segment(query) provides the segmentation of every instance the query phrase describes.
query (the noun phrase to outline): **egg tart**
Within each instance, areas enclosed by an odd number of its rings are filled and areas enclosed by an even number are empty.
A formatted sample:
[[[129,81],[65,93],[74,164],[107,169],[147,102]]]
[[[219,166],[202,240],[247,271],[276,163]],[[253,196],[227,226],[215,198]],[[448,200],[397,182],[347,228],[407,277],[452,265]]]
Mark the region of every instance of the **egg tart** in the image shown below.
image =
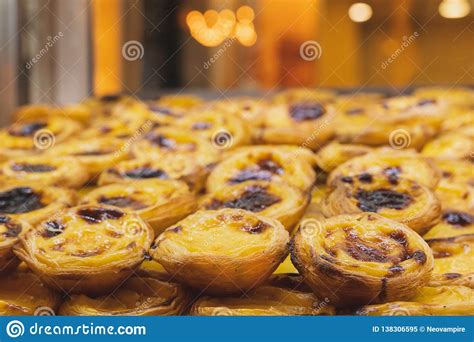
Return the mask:
[[[257,141],[266,144],[291,144],[313,149],[319,148],[331,138],[334,133],[333,128],[334,110],[330,105],[326,105],[316,102],[297,102],[288,104],[278,104],[272,105],[267,108],[261,113],[261,117],[257,122],[259,129]]]
[[[20,236],[33,227],[26,222],[15,219],[8,216],[1,215],[0,218],[0,275],[3,275],[12,271],[16,269],[19,264],[19,260],[13,252],[13,246],[17,243]]]
[[[208,210],[215,210],[225,208],[241,209],[253,212],[263,216],[274,218],[281,222],[286,229],[291,231],[303,214],[306,207],[309,201],[309,197],[300,190],[284,183],[271,183],[264,181],[252,181],[230,186],[223,187],[205,196],[200,205],[201,208]]]
[[[21,244],[15,247],[15,253],[49,286],[68,293],[82,293],[90,295],[98,295],[109,293],[113,290],[132,274],[134,269],[141,264],[153,240],[153,230],[138,215],[124,211],[116,207],[101,205],[84,205],[65,210],[43,221],[20,238]]]
[[[292,261],[309,286],[320,296],[329,298],[331,305],[348,307],[358,305],[408,299],[413,296],[420,287],[428,283],[433,267],[433,255],[428,245],[418,234],[403,224],[372,213],[341,215],[323,220],[313,220],[311,226],[302,224],[293,239],[291,249]]]
[[[76,198],[75,192],[64,188],[57,187],[29,185],[12,185],[0,187],[0,215],[6,215],[14,219],[19,219],[28,222],[32,226],[62,209],[69,207],[75,204]]]
[[[80,133],[80,137],[85,139],[101,137],[105,137],[122,139],[137,140],[151,128],[153,124],[151,121],[147,121],[138,115],[129,115],[128,117],[110,118],[98,118],[92,121],[87,129]],[[120,113],[123,117],[126,114]]]
[[[443,211],[442,216],[441,222],[436,225],[427,232],[423,237],[425,240],[443,238],[447,238],[454,237],[462,235],[474,235],[474,209],[470,212],[459,210],[447,209]]]
[[[86,167],[91,177],[93,177],[99,174],[104,170],[114,165],[120,161],[126,159],[130,144],[119,139],[106,137],[104,138],[93,138],[85,140],[78,140],[70,141],[66,144],[58,146],[48,151],[48,156],[61,156],[74,157],[80,163]]]
[[[338,111],[333,124],[337,141],[348,144],[359,144],[371,146],[378,146],[389,145],[397,149],[413,148],[418,150],[437,133],[437,129],[421,122],[406,122],[402,121],[394,123],[380,120],[369,116],[368,109],[362,106],[346,109],[343,111]]]
[[[439,128],[447,112],[448,107],[445,101],[441,99],[429,98],[421,98],[417,96],[398,96],[395,97],[384,99],[375,104],[371,105],[368,111],[369,116],[371,116],[382,122],[397,123],[401,123],[401,122],[413,124],[418,123],[423,123],[434,128]]]
[[[470,109],[460,108],[455,108],[450,110],[450,114],[448,118],[444,120],[441,126],[441,131],[451,131],[455,130],[460,129],[467,126],[474,126],[474,103]]]
[[[155,179],[157,180],[144,180],[133,182],[106,185],[93,190],[81,198],[81,204],[108,205],[118,207],[138,215],[152,227],[157,235],[166,228],[193,212],[197,206],[195,198],[188,188],[186,184],[180,181]]]
[[[20,157],[10,160],[2,165],[0,171],[0,179],[8,183],[21,183],[36,184],[39,186],[59,186],[71,188],[78,188],[85,184],[90,177],[86,168],[74,158],[70,157],[59,158],[57,157],[53,158],[42,155],[43,156],[30,156]]]
[[[435,139],[427,143],[422,150],[422,154],[426,157],[444,159],[449,159],[470,160],[474,159],[474,134],[470,135],[467,131],[460,129],[445,133],[439,136]]]
[[[463,286],[448,286],[430,287],[426,286],[421,288],[417,294],[411,300],[406,302],[402,301],[383,304],[365,306],[358,310],[357,314],[361,315],[378,316],[382,315],[393,316],[426,316],[469,315],[473,315],[474,311],[474,290]]]
[[[205,179],[209,171],[194,160],[184,155],[166,155],[157,159],[148,158],[146,159],[137,159],[122,161],[104,171],[100,176],[98,180],[98,185],[105,185],[115,183],[127,183],[142,180],[164,179],[179,180],[185,182],[193,192],[197,192],[201,190],[204,185]]]
[[[309,101],[314,102],[326,103],[335,102],[337,94],[333,91],[326,89],[295,88],[284,90],[278,93],[273,97],[272,101],[276,103],[289,103]]]
[[[147,133],[139,140],[133,143],[131,149],[133,155],[137,158],[160,158],[163,156],[177,155],[181,154],[186,156],[190,159],[194,159],[201,165],[206,167],[211,165],[219,160],[220,148],[203,138],[182,129],[170,127],[159,127],[151,130]]]
[[[393,180],[400,178],[412,179],[433,189],[438,183],[440,176],[439,172],[432,163],[416,153],[410,150],[402,151],[398,151],[388,148],[381,148],[364,155],[353,158],[340,165],[330,173],[327,180],[328,184],[333,184],[335,180],[341,177],[368,174],[372,175],[381,174],[386,176]]]
[[[270,316],[323,315],[333,315],[335,312],[334,308],[327,303],[325,299],[319,300],[311,290],[306,288],[302,283],[294,280],[292,275],[280,275],[273,278],[266,284],[241,297],[200,297],[194,304],[191,310],[191,315],[210,316]]]
[[[79,122],[85,124],[90,120],[91,116],[91,112],[88,107],[81,104],[74,104],[58,107],[53,107],[48,105],[42,104],[36,105],[28,105],[20,107],[13,115],[14,121],[23,121],[42,120],[46,118],[62,117],[74,120]]]
[[[220,295],[241,294],[261,284],[270,276],[287,254],[287,245],[289,241],[289,235],[281,223],[276,220],[255,214],[248,211],[236,209],[222,209],[220,210],[198,211],[164,231],[156,240],[151,250],[151,254],[154,260],[158,261],[179,282],[209,294]]]
[[[228,114],[217,111],[208,110],[206,111],[197,111],[194,113],[188,115],[182,119],[177,121],[177,126],[188,131],[190,135],[195,135],[200,136],[210,142],[217,147],[223,149],[228,149],[242,145],[246,145],[250,143],[251,138],[249,130],[245,121],[238,116]]]
[[[474,289],[474,266],[472,261],[474,257],[474,234],[467,235],[448,238],[436,238],[427,241],[433,251],[434,259],[434,268],[430,284],[430,286],[453,285],[461,285],[470,287]]]
[[[452,105],[461,105],[468,106],[474,104],[474,92],[471,88],[463,87],[451,87],[453,88],[434,86],[424,87],[419,88],[414,91],[414,95],[420,98],[430,98],[441,99],[447,102]]]
[[[236,115],[238,116],[249,124],[250,124],[250,129],[252,129],[252,124],[260,117],[260,113],[264,110],[268,104],[266,100],[257,98],[249,97],[233,97],[220,100],[205,102],[195,110],[213,110],[218,111],[224,113],[228,115]]]
[[[334,185],[327,197],[322,202],[322,210],[325,216],[329,217],[344,214],[354,214],[362,212],[374,212],[386,217],[405,224],[417,232],[422,234],[439,221],[441,210],[441,205],[434,193],[427,187],[409,179],[392,178],[390,174],[373,176],[368,173],[354,176],[346,176],[335,180]]]
[[[330,172],[334,169],[341,164],[354,157],[363,155],[371,151],[371,148],[367,146],[354,144],[342,144],[336,141],[333,141],[319,150],[316,155],[317,164],[319,168],[326,172]]]
[[[54,117],[56,118],[43,118],[35,120],[22,121],[15,123],[8,128],[0,129],[0,159],[4,159],[37,153],[49,149],[55,145],[60,143],[74,135],[80,130],[81,126],[77,121],[64,118]]]
[[[58,308],[61,302],[61,296],[53,290],[43,285],[40,279],[33,273],[27,271],[25,272],[16,272],[7,276],[3,277],[0,283],[0,316],[13,316],[34,315],[39,316],[54,315]]]
[[[279,150],[278,146],[256,146],[243,149],[238,152],[232,154],[216,166],[210,174],[207,180],[206,187],[208,192],[213,192],[224,186],[233,185],[256,180],[272,182],[284,182],[294,186],[305,191],[309,190],[315,181],[315,173],[310,164],[308,163],[297,154],[295,154],[285,148]]]
[[[190,297],[187,291],[179,284],[167,281],[156,275],[141,272],[129,278],[111,295],[106,295],[94,298],[79,294],[71,296],[61,307],[59,311],[59,315],[84,316],[161,316],[180,315],[188,305]]]

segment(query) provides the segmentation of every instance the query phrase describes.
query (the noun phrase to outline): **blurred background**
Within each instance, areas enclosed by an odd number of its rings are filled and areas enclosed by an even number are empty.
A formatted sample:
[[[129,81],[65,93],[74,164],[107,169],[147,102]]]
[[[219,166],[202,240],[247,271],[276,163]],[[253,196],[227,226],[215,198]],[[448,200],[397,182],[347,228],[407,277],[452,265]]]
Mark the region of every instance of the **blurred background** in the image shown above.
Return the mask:
[[[218,96],[246,93],[264,94],[286,87],[325,87],[354,89],[380,87],[398,93],[419,85],[468,85],[474,82],[474,45],[473,0],[374,0],[361,2],[345,0],[251,0],[247,1],[187,0],[0,0],[0,116],[5,123],[10,112],[20,104],[31,103],[63,104],[80,101],[87,96],[123,93],[149,98],[171,91],[209,93]]]

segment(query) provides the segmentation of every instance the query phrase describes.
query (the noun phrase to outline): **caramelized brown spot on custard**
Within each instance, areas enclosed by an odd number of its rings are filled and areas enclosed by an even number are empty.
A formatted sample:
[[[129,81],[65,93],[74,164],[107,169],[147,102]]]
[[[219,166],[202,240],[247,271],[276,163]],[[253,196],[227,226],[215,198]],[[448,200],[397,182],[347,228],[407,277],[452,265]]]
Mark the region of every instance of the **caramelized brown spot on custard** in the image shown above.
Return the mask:
[[[362,240],[351,230],[347,232],[344,245],[344,251],[348,254],[353,258],[360,261],[369,262],[374,262],[385,263],[389,261],[387,253],[378,246],[371,245],[365,241]]]
[[[148,105],[148,109],[155,114],[157,114],[167,116],[177,117],[181,116],[175,113],[168,107],[151,103],[151,104]]]
[[[386,168],[383,170],[383,174],[387,176],[388,181],[393,185],[397,185],[401,174],[401,168],[397,166],[395,167],[390,167]]]
[[[212,127],[212,124],[208,122],[197,122],[192,125],[192,130],[206,130]]]
[[[100,248],[94,248],[96,249],[86,251],[80,250],[76,252],[70,254],[71,256],[83,258],[95,256],[99,255],[103,253],[103,250]]]
[[[450,224],[455,226],[459,226],[463,227],[468,226],[474,223],[474,217],[468,213],[467,212],[457,211],[449,211],[443,213],[442,218],[444,221]]]
[[[289,113],[293,120],[298,122],[314,120],[318,119],[326,113],[324,106],[318,103],[300,103],[291,105],[289,109]]]
[[[45,164],[39,164],[19,163],[14,163],[11,168],[13,171],[20,172],[35,173],[39,173],[50,172],[55,170],[57,169],[53,166]]]
[[[246,232],[253,234],[258,234],[262,233],[265,229],[269,228],[269,225],[261,221],[259,221],[259,222],[253,225],[248,224],[244,224],[241,229]]]
[[[240,171],[233,177],[228,180],[228,183],[232,184],[236,184],[252,180],[262,180],[269,181],[275,175],[280,175],[284,173],[284,171],[281,165],[270,158],[265,159],[257,161],[257,167],[252,167],[244,169]]]
[[[154,169],[148,166],[142,166],[140,167],[134,168],[134,169],[123,172],[123,175],[128,178],[137,179],[145,179],[154,178],[165,179],[169,178],[166,172],[160,169]]]
[[[405,193],[398,192],[388,189],[380,189],[372,191],[366,191],[361,189],[356,192],[355,197],[358,201],[357,205],[362,211],[369,212],[377,212],[383,208],[395,209],[400,210],[406,208],[411,202],[411,196]]]
[[[170,228],[169,231],[176,233],[180,233],[182,230],[182,226],[175,226],[177,227]]]
[[[28,123],[21,125],[17,128],[18,127],[13,127],[8,130],[9,134],[13,136],[24,137],[28,136],[32,136],[33,134],[39,130],[44,128],[47,127],[47,123],[43,122],[30,122],[32,123]]]
[[[118,219],[125,215],[122,211],[106,208],[94,208],[88,207],[90,208],[82,208],[77,211],[77,215],[87,222],[92,224],[99,223],[105,220],[114,219]]]
[[[45,206],[41,201],[41,194],[37,193],[30,187],[16,187],[12,189],[4,192],[0,192],[0,213],[12,214],[25,213],[43,208]]]
[[[363,183],[372,183],[373,179],[373,176],[371,174],[367,173],[363,173],[358,176],[359,181]]]
[[[22,232],[22,228],[21,224],[17,223],[16,223],[6,216],[0,216],[0,224],[1,224],[5,225],[6,231],[1,234],[6,238],[13,238],[18,237],[21,232]]]
[[[458,273],[444,273],[443,275],[445,278],[449,280],[454,279],[460,278],[462,275]]]
[[[224,201],[214,198],[205,207],[210,210],[225,208],[242,209],[254,212],[259,212],[281,201],[281,198],[267,192],[267,188],[260,186],[248,186],[239,198]]]
[[[44,229],[43,230],[41,236],[45,238],[50,238],[56,236],[60,234],[64,231],[65,227],[64,225],[59,222],[53,220],[47,222],[43,224]]]
[[[111,103],[119,101],[122,97],[122,95],[118,94],[111,94],[109,95],[105,95],[100,97],[99,100],[100,102],[105,103]]]
[[[406,248],[408,247],[408,243],[407,238],[404,232],[402,231],[396,230],[398,231],[394,231],[389,234],[389,237],[400,244],[401,245]]]
[[[154,132],[147,133],[144,137],[154,145],[167,149],[173,150],[176,148],[177,142],[173,139],[165,137],[164,135],[158,134]]]
[[[140,210],[147,207],[147,206],[139,201],[133,199],[133,198],[125,196],[118,196],[112,197],[103,196],[99,197],[98,202],[103,204],[110,205],[122,208],[129,208],[133,210]]]
[[[403,273],[404,269],[403,266],[399,265],[396,265],[389,267],[388,272],[389,272],[388,276],[391,277],[396,276],[402,273]]]
[[[411,256],[416,262],[420,264],[424,264],[425,263],[427,259],[426,254],[422,251],[415,251]]]

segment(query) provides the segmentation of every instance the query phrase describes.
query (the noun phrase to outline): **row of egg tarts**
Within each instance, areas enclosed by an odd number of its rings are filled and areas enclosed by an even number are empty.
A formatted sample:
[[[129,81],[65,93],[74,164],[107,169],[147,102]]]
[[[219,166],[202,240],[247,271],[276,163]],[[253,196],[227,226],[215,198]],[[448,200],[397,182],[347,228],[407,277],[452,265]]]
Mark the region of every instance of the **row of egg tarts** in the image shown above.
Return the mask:
[[[217,206],[217,208],[222,207],[222,205],[227,206],[236,207],[236,205],[238,206],[242,204],[246,205],[245,203],[249,201],[236,201],[236,198],[232,199],[232,198],[228,199],[225,195],[224,198],[216,198],[211,196],[211,203],[210,205],[208,200],[208,208],[212,209]],[[256,196],[259,199],[264,198],[264,203],[268,204],[270,203],[273,205],[277,204],[281,205],[277,202],[275,202],[275,198],[272,199],[272,196],[270,196],[270,202],[268,202],[268,189],[263,189],[262,184],[252,184],[254,185],[250,187],[250,192],[251,194],[255,192],[255,196],[250,196],[251,199]],[[256,167],[258,176],[262,173],[267,175],[264,177],[268,177],[268,173],[268,172],[272,172],[271,169],[274,168],[274,165],[270,165],[272,164],[267,162],[269,161],[264,159],[263,163],[261,163]],[[237,192],[237,197],[247,193],[249,192],[247,188],[241,187],[240,192],[241,193]],[[271,210],[266,212],[266,215],[271,215],[272,211]],[[286,226],[291,226],[291,219],[290,222],[287,222]],[[279,190],[277,189],[271,189],[270,194],[276,190]],[[296,202],[297,204],[297,201],[293,201],[293,205],[294,207]],[[344,145],[344,147],[353,147],[348,145]],[[279,220],[282,220],[284,218],[278,217]],[[261,168],[263,172],[257,171]],[[245,210],[250,208],[244,206]],[[249,174],[252,174],[253,171],[251,170],[252,172],[249,172]],[[212,193],[212,189],[208,192]],[[288,208],[284,206],[283,206],[282,208]],[[286,148],[288,152],[289,149]],[[211,184],[215,183],[213,181]],[[226,170],[225,168],[222,170]],[[245,173],[244,171],[244,175],[245,177]],[[255,189],[257,189],[256,193]],[[322,162],[321,165],[319,166],[322,166]],[[280,172],[279,170],[277,173]],[[239,179],[239,177],[236,178]]]
[[[314,178],[314,173],[305,160],[299,159],[294,160],[290,163],[282,163],[285,159],[293,156],[289,151],[295,152],[288,147],[263,146],[259,147],[246,148],[238,151],[218,165],[209,178],[213,182],[209,182],[209,194],[204,196],[201,203],[204,209],[218,209],[224,207],[231,208],[242,208],[248,211],[253,211],[258,212],[267,216],[272,216],[278,219],[274,224],[281,222],[288,222],[284,227],[290,230],[293,225],[291,222],[297,222],[302,215],[301,211],[294,214],[297,218],[290,219],[278,216],[282,211],[274,209],[283,204],[281,202],[294,203],[292,196],[286,196],[287,192],[283,191],[290,186],[296,189],[303,190],[302,194],[309,189],[311,185]],[[410,191],[414,188],[408,188],[403,186],[399,189],[399,185],[405,185],[405,182],[411,178],[416,183],[415,179],[424,179],[430,181],[429,185],[418,184],[415,190],[421,188],[425,190],[437,183],[437,178],[431,179],[441,172],[432,173],[433,171],[427,161],[421,158],[415,152],[398,152],[396,156],[389,156],[392,158],[382,158],[383,155],[387,155],[387,150],[373,152],[365,158],[376,158],[380,165],[379,172],[372,168],[371,173],[357,171],[359,167],[366,168],[368,164],[373,166],[373,163],[366,164],[360,157],[350,159],[335,170],[341,171],[348,167],[349,161],[353,166],[348,169],[356,168],[353,175],[350,171],[344,171],[345,175],[335,179],[341,180],[342,183],[354,185],[358,189],[363,184],[372,184],[376,188],[370,188],[372,193],[376,193],[378,185],[386,192],[392,191],[386,199],[383,194],[379,194],[382,201],[372,198],[366,196],[358,199],[359,203],[359,212],[362,212],[366,206],[380,206],[367,211],[376,211],[383,215],[408,224],[406,221],[412,213],[420,214],[416,210],[427,209],[435,210],[439,204],[427,201],[425,196],[419,196],[417,191]],[[440,238],[432,239],[428,239],[432,247],[431,248],[435,251],[434,255],[439,257],[441,261],[438,274],[435,273],[428,285],[438,286],[443,284],[445,291],[460,290],[466,292],[465,286],[472,286],[472,274],[467,273],[463,274],[459,272],[469,272],[469,261],[471,250],[471,240],[468,233],[472,233],[472,222],[465,224],[465,221],[471,219],[467,212],[457,212],[449,212],[443,216],[445,223],[452,225],[450,231],[437,224],[431,231],[440,230],[440,235],[447,234],[451,235],[448,239]],[[208,260],[202,264],[203,269],[198,269],[193,262],[189,263],[181,261],[174,260],[173,256],[176,251],[172,248],[168,253],[173,257],[171,261],[166,259],[166,252],[154,252],[158,255],[157,259],[164,265],[168,265],[167,269],[172,272],[177,269],[182,270],[184,275],[175,274],[174,277],[182,283],[186,284],[191,287],[201,289],[206,288],[207,292],[214,294],[223,294],[234,293],[238,290],[246,291],[262,283],[249,276],[251,270],[241,270],[246,276],[246,280],[250,280],[250,284],[239,283],[237,279],[232,279],[230,275],[230,271],[218,267],[226,264],[216,260],[214,265],[217,273],[211,275],[203,271],[208,269],[212,261]],[[351,232],[346,236],[338,236],[335,241],[349,238],[350,242],[347,251],[354,253],[352,242],[356,247],[354,257],[359,261],[372,262],[371,258],[375,256],[377,262],[384,261],[389,264],[394,261],[388,256],[384,255],[383,251],[378,254],[371,250],[370,254],[359,255],[361,241],[364,248],[364,254],[367,247],[367,243],[371,244],[374,241],[363,241],[364,234],[368,231],[369,221],[362,223],[358,223],[361,228],[355,232]],[[407,258],[402,254],[407,252],[407,234],[412,239],[419,243],[421,239],[409,229],[397,226],[395,222],[387,223],[388,220],[382,220],[384,224],[389,226],[382,229],[392,229],[397,233],[392,234],[390,230],[388,234],[384,231],[383,237],[389,236],[394,241],[383,243],[387,244],[384,248],[392,251],[396,251],[399,243],[403,246],[403,251],[398,251],[394,257],[396,261],[398,258]],[[96,205],[93,210],[89,208],[82,209],[78,208],[74,216],[79,216],[82,221],[80,221],[80,226],[84,225],[84,221],[95,224],[105,219],[115,219],[121,215],[121,213],[104,206],[98,209]],[[59,224],[56,220],[48,220],[44,225],[44,232],[40,235],[48,240],[52,237],[60,236],[59,240],[50,243],[51,250],[58,251],[63,251],[61,244],[64,240],[61,236],[64,226]],[[231,188],[235,186],[233,183],[238,179],[242,183],[237,186],[245,185],[247,187],[245,191],[252,196],[249,196],[244,193],[239,193],[233,198],[227,198],[224,200],[218,196],[221,193],[234,195],[234,191],[223,191],[221,187],[217,187],[217,191],[213,192],[212,187],[221,182],[225,186]],[[81,240],[79,251],[70,251],[70,254],[80,258],[89,257],[101,252],[101,249],[96,247],[92,248],[87,248],[85,233],[81,231],[79,235]],[[195,225],[199,220],[195,214],[189,217],[185,220],[172,227],[162,234],[155,244],[153,249],[160,245],[159,241],[168,235],[175,236],[176,234],[180,235],[183,231],[183,224],[186,228],[186,220]],[[132,224],[120,223],[114,228],[108,227],[105,234],[120,237],[130,231],[133,233],[138,229],[136,220],[132,219]],[[204,252],[210,247],[208,243],[210,237],[219,239],[214,232],[211,236],[207,236],[205,231],[204,235],[200,237],[203,240],[198,240],[194,237],[190,238],[194,246],[193,248],[197,248]],[[316,306],[323,309],[328,310],[338,303],[338,299],[340,295],[336,295],[325,292],[320,283],[315,293],[325,294],[325,299],[333,305],[320,307]],[[252,224],[241,224],[245,227],[243,230],[251,234],[255,233],[260,234],[260,230],[266,230],[268,226],[264,221],[262,224],[258,223]],[[86,292],[94,293],[96,290],[91,290],[86,287],[82,288],[79,284],[84,283],[84,277],[79,282],[77,278],[73,279],[74,285],[72,291],[81,293]],[[223,273],[230,278],[230,282],[224,282],[220,281],[216,283],[217,289],[213,289],[208,284],[213,277],[217,277]],[[421,249],[412,252],[410,259],[417,260],[416,257],[425,262],[426,256],[431,254],[426,250]],[[363,300],[343,297],[337,306],[348,306],[353,301],[360,303],[368,299],[366,296]],[[295,251],[294,262],[296,265],[300,265],[299,271],[304,274],[309,261],[297,261],[298,256]],[[301,236],[307,239],[307,235],[308,230],[305,222],[296,235],[294,241],[299,241],[296,237]],[[238,241],[238,235],[230,239],[239,246],[247,246],[252,245],[247,241]],[[207,303],[206,305],[214,305],[220,300],[209,298],[205,298],[197,303]],[[270,274],[282,258],[276,257],[272,258],[265,254],[264,260],[275,259],[278,261],[269,268]],[[327,222],[319,219],[309,222],[313,225],[312,229],[321,229],[321,222]],[[54,286],[63,289],[72,285],[57,284],[55,280],[51,282],[46,281],[50,286]],[[373,292],[369,292],[363,295],[374,295],[381,289],[376,281],[372,290]],[[409,268],[400,266],[398,260],[397,265],[407,274],[415,274],[417,273]],[[222,238],[221,244],[220,248],[225,249],[228,253],[228,239]],[[196,306],[193,312],[210,313],[215,312]],[[381,180],[380,174],[390,184],[394,186],[393,190],[387,189],[387,183],[379,183]],[[404,204],[403,200],[407,200],[406,196],[410,196],[409,206],[405,208],[397,207]],[[410,281],[412,292],[422,285],[415,282]],[[233,209],[230,215],[232,221],[236,216],[239,221],[242,218],[234,212],[238,209]],[[263,278],[257,279],[265,282],[266,278],[262,273],[262,269],[257,269],[257,275]],[[239,305],[239,301],[234,298],[228,298],[230,305]],[[72,237],[66,237],[66,241],[74,241],[78,239],[77,234],[72,233]],[[344,293],[353,292],[353,284],[348,288],[343,288],[340,290]],[[365,217],[365,220],[374,221],[380,220],[376,215],[370,214],[371,219]],[[399,294],[403,292],[400,289],[392,290],[389,285],[384,291],[393,291]],[[348,221],[349,225],[353,225],[353,217],[341,217]],[[399,171],[395,176],[392,171],[388,175],[386,170],[393,168]],[[324,213],[326,204],[319,205],[317,209]],[[273,251],[281,251],[282,246],[286,244],[287,242],[279,247],[272,246]],[[92,245],[96,246],[96,238],[93,234],[91,238]],[[434,224],[431,217],[425,224],[429,226]],[[325,275],[320,275],[315,279],[330,279]],[[315,210],[314,206],[307,211],[308,216]],[[302,245],[302,254],[299,258],[307,257]],[[435,311],[435,313],[451,313],[447,310]],[[253,268],[256,262],[254,257],[252,262],[248,262]],[[429,265],[423,268],[425,275],[429,269]],[[69,223],[70,219],[59,218],[59,221],[65,221]],[[331,198],[332,192],[323,200],[327,201]],[[452,284],[464,285],[460,287],[449,287]],[[311,240],[307,243],[311,246],[317,244]],[[247,313],[252,312],[247,310],[238,310],[238,312]],[[330,173],[328,180],[332,179],[335,173]],[[264,178],[259,181],[253,181],[255,177]],[[191,227],[190,232],[195,233],[197,229]],[[225,213],[218,211],[219,215],[226,217]],[[222,233],[229,238],[231,232]],[[454,238],[455,234],[459,234],[463,232],[462,236]],[[382,242],[377,240],[373,248],[377,248],[377,244]],[[463,178],[452,180],[452,182],[458,181],[461,182]],[[244,161],[238,165],[235,165],[235,161]],[[101,280],[101,288],[107,290]],[[439,296],[446,296],[446,292],[441,292]],[[207,225],[198,223],[198,227],[203,227]],[[413,293],[408,293],[406,298],[413,296]],[[403,279],[405,284],[406,277],[401,277],[397,280]],[[356,220],[364,220],[360,215]],[[9,225],[15,226],[14,222],[9,222]],[[95,234],[98,227],[93,226]],[[405,194],[399,198],[396,194]],[[215,250],[217,246],[212,246],[211,250]],[[52,260],[51,256],[48,255],[47,260]],[[198,278],[204,274],[204,280]],[[390,296],[384,299],[379,300],[390,300]],[[320,187],[318,187],[314,192],[320,191]],[[447,197],[447,203],[449,204],[450,197]],[[340,221],[337,226],[340,232]],[[204,215],[204,220],[208,219],[207,215]],[[329,255],[333,255],[335,251],[331,251]],[[424,289],[427,291],[435,291],[432,289]],[[264,309],[259,308],[260,312],[264,312]],[[303,188],[297,188],[298,183]],[[391,202],[393,196],[395,196],[394,202]],[[348,201],[351,198],[341,198]],[[279,289],[274,291],[280,292],[283,290]],[[311,274],[304,278],[309,279]],[[362,235],[362,240],[360,240],[359,235]],[[94,275],[94,279],[103,279],[98,278]],[[62,260],[61,256],[56,260]],[[445,262],[451,258],[451,262]],[[186,269],[186,263],[190,268]],[[333,284],[334,278],[329,284]],[[101,301],[106,299],[99,297]],[[393,208],[392,204],[398,206]],[[308,234],[310,237],[315,234]],[[26,262],[27,257],[23,256]],[[365,279],[360,282],[367,282]],[[353,181],[348,181],[350,177]],[[274,190],[278,188],[280,192]],[[209,208],[209,203],[213,205]],[[125,227],[125,232],[123,232],[123,227]],[[82,295],[82,299],[87,298]],[[304,312],[308,315],[308,310]],[[414,169],[418,172],[413,173]],[[42,273],[41,269],[37,272]],[[209,211],[203,213],[209,214]],[[399,216],[393,216],[394,213]],[[338,219],[342,216],[336,216]],[[442,163],[446,164],[447,160]],[[249,175],[248,179],[244,178]],[[368,257],[369,260],[363,259]],[[413,311],[416,312],[424,312],[422,311]],[[456,162],[452,162],[453,166]],[[309,229],[309,233],[313,230]],[[450,272],[446,272],[448,268]],[[460,271],[458,272],[452,272],[450,271]],[[270,202],[267,197],[270,197]],[[362,257],[362,260],[357,259]],[[98,265],[93,266],[98,268]],[[64,278],[64,273],[61,278]],[[93,288],[97,285],[92,285]],[[438,292],[442,289],[437,289]],[[219,307],[216,312],[219,312]],[[304,170],[307,172],[300,172]],[[333,216],[331,214],[326,216]],[[327,313],[330,311],[323,311]],[[383,267],[389,267],[384,265]]]

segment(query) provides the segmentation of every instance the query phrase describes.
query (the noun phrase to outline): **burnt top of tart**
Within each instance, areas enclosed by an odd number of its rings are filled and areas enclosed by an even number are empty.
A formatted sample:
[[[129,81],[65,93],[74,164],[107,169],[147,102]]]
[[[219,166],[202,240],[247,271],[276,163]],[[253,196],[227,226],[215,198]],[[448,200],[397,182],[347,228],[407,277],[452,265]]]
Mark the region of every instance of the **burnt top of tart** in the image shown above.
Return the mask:
[[[449,224],[456,226],[460,226],[463,227],[468,226],[474,223],[474,216],[466,212],[458,211],[445,211],[442,216],[442,219]]]
[[[321,104],[317,103],[298,103],[290,105],[289,112],[290,115],[293,120],[299,122],[315,120],[319,118],[324,115],[326,111],[325,107]]]
[[[119,101],[122,97],[122,95],[120,94],[111,94],[109,95],[105,95],[100,97],[99,100],[100,102],[105,103],[111,103]]]
[[[150,167],[150,166],[144,165],[146,166],[142,166],[123,172],[122,175],[128,178],[139,179],[145,179],[154,178],[167,179],[168,177],[167,173],[164,171],[160,169],[155,169]]]
[[[22,225],[12,220],[11,219],[10,217],[6,216],[0,216],[0,224],[5,226],[6,230],[6,231],[2,232],[2,236],[6,238],[14,238],[19,236],[22,231]]]
[[[350,227],[343,230],[347,233],[344,242],[343,250],[353,258],[359,261],[367,262],[388,263],[394,264],[388,270],[390,276],[395,276],[401,273],[405,269],[398,263],[411,259],[420,264],[424,264],[427,258],[425,253],[423,251],[419,250],[412,251],[408,243],[408,239],[404,231],[394,231],[389,234],[388,237],[400,245],[400,252],[396,254],[390,254],[391,250],[381,243],[376,241],[372,242],[361,239]]]
[[[397,185],[401,174],[402,172],[401,168],[398,166],[391,166],[393,167],[388,167],[383,170],[383,173],[387,178],[390,183],[394,185]]]
[[[75,156],[98,156],[105,155],[111,153],[107,150],[91,150],[87,151],[83,151],[72,154]]]
[[[52,221],[48,221],[43,224],[43,228],[44,228],[41,233],[41,236],[45,238],[50,238],[56,236],[60,234],[64,231],[65,227],[63,224],[55,220],[50,220]]]
[[[176,149],[177,145],[177,144],[176,140],[167,137],[161,134],[158,134],[154,132],[150,132],[145,135],[145,139],[147,139],[151,144],[167,149],[172,150]]]
[[[124,216],[123,212],[119,210],[109,208],[91,207],[85,207],[87,208],[82,208],[77,211],[77,215],[87,222],[92,224],[99,223],[103,221],[108,220],[118,219]]]
[[[139,210],[147,207],[147,205],[128,196],[114,196],[110,197],[106,196],[100,196],[98,200],[99,203],[103,204],[110,205],[122,208],[130,208],[134,210]]]
[[[9,134],[13,136],[24,137],[33,135],[33,134],[39,130],[44,128],[47,127],[47,123],[38,121],[39,122],[32,122],[20,125],[17,129],[17,127],[12,127],[8,130]]]
[[[239,198],[231,199],[225,201],[214,198],[206,205],[206,209],[211,210],[226,208],[241,209],[250,211],[255,212],[259,212],[281,201],[281,198],[272,194],[268,192],[266,187],[260,186],[247,186]]]
[[[192,130],[206,130],[210,128],[212,128],[212,124],[208,122],[199,121],[199,122],[194,123],[192,126]]]
[[[242,183],[246,181],[257,180],[262,180],[267,181],[271,180],[273,175],[280,175],[284,173],[284,170],[280,164],[270,158],[266,158],[258,161],[256,166],[251,167],[241,170],[234,176],[228,180],[228,183],[235,184]]]
[[[152,112],[156,114],[167,116],[175,117],[179,117],[180,116],[175,113],[174,113],[172,109],[168,107],[161,105],[150,103],[152,104],[148,104],[148,109]]]
[[[269,225],[261,221],[256,222],[258,223],[252,225],[250,224],[244,224],[241,229],[246,232],[250,233],[251,234],[259,234],[266,230],[266,229],[270,227]]]
[[[408,194],[395,191],[388,189],[379,189],[371,191],[367,191],[360,189],[356,192],[354,197],[358,200],[357,206],[363,211],[368,212],[378,212],[379,210],[384,208],[401,210],[409,206],[413,198]]]
[[[0,193],[0,213],[5,214],[14,214],[25,213],[39,209],[43,208],[45,205],[41,201],[41,194],[35,191],[30,187],[16,187],[6,191]]]
[[[46,164],[41,164],[21,163],[16,163],[12,165],[11,169],[14,171],[20,172],[35,173],[41,173],[50,172],[56,170],[56,167]]]

